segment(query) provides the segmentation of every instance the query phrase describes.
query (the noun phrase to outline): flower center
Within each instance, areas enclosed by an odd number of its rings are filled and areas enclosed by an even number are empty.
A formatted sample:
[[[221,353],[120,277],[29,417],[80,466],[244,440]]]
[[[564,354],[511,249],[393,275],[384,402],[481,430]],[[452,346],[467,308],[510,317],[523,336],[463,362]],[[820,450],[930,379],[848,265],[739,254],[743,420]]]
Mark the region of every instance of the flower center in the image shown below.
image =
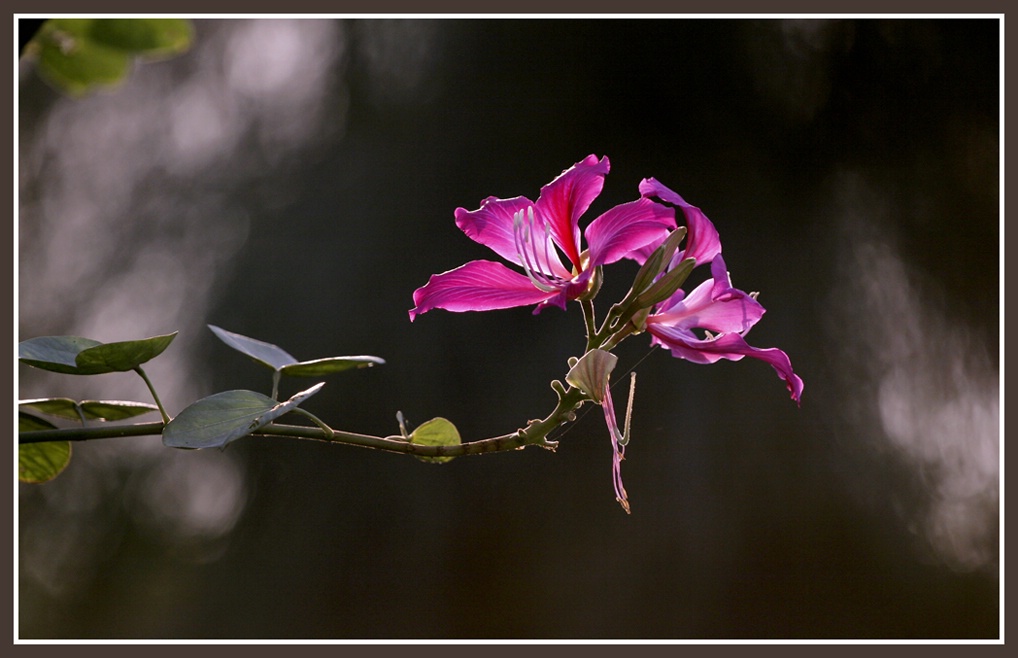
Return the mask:
[[[521,263],[529,279],[540,290],[550,293],[561,289],[565,282],[553,273],[552,249],[550,235],[550,229],[546,223],[542,223],[543,234],[538,238],[535,233],[536,222],[532,205],[525,210],[516,211],[513,217],[513,229],[515,245]]]

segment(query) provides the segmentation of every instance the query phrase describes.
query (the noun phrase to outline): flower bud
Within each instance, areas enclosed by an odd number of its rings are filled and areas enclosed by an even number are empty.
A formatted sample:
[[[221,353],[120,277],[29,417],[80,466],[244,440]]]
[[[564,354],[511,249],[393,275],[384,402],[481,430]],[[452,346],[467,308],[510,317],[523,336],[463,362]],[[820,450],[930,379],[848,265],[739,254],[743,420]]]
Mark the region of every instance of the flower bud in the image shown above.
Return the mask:
[[[638,272],[632,287],[633,293],[637,295],[643,293],[662,272],[666,269],[681,241],[685,236],[687,231],[686,227],[679,227],[670,233],[668,237],[657,247]]]
[[[688,277],[696,263],[695,258],[686,258],[675,268],[665,274],[637,298],[636,305],[640,308],[648,308],[669,298],[679,289]]]

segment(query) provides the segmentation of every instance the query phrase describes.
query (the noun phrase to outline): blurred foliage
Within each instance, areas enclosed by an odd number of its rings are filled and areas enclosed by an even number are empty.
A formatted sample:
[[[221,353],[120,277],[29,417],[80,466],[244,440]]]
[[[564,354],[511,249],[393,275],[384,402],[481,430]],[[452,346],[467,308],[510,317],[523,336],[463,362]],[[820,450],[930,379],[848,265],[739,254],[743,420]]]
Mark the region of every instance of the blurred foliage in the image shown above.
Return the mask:
[[[179,19],[81,19],[61,18],[48,20],[26,46],[24,56],[35,59],[40,76],[57,89],[71,96],[80,97],[104,87],[113,87],[126,80],[135,58],[150,60],[174,56],[189,50],[193,39],[193,27],[190,21]]]

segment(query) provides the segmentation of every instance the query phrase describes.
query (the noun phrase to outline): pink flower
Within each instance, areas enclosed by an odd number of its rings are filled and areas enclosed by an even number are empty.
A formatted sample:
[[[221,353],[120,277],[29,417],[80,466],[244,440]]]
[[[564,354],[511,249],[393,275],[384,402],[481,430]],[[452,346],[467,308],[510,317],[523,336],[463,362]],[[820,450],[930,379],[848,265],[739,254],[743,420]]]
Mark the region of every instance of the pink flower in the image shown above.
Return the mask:
[[[659,305],[646,319],[646,329],[652,336],[652,343],[664,346],[676,357],[699,363],[713,363],[721,359],[737,361],[747,356],[769,363],[784,381],[792,399],[799,403],[804,382],[794,373],[787,354],[778,348],[763,349],[751,347],[743,337],[765,312],[754,296],[733,288],[722,256],[718,253],[711,261],[712,280],[704,281],[687,296],[681,288]]]
[[[567,302],[585,294],[593,284],[592,278],[597,268],[624,258],[638,258],[637,251],[660,242],[675,225],[674,210],[646,198],[615,206],[592,221],[583,232],[588,249],[582,250],[578,220],[601,192],[609,167],[609,160],[590,155],[567,170],[542,188],[536,203],[524,197],[502,199],[488,196],[477,210],[469,211],[459,207],[455,212],[456,224],[466,235],[522,269],[523,274],[494,261],[475,260],[449,271],[431,276],[428,283],[414,292],[415,307],[409,311],[411,322],[418,315],[435,308],[456,312],[502,309],[536,304],[534,314],[551,304],[565,309]]]

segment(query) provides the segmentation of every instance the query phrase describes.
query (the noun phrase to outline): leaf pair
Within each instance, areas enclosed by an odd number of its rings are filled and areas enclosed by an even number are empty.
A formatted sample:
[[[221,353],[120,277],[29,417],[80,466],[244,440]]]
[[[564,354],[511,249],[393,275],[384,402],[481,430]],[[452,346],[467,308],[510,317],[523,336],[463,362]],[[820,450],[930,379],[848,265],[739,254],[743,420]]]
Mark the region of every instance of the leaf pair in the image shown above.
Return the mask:
[[[169,345],[178,333],[174,333],[138,340],[106,343],[75,336],[50,336],[34,338],[19,343],[19,360],[29,366],[58,373],[80,375],[92,375],[136,370],[143,364],[161,354]]]
[[[276,345],[231,332],[210,324],[209,329],[227,345],[273,371],[273,389],[271,397],[249,390],[235,390],[218,393],[199,400],[185,409],[172,420],[163,431],[163,444],[169,447],[192,449],[222,447],[233,441],[256,432],[284,414],[298,410],[299,405],[320,390],[324,383],[320,383],[295,395],[285,402],[277,402],[278,382],[282,374],[300,377],[316,377],[357,368],[369,367],[385,363],[382,358],[371,356],[354,356],[332,357],[306,361],[300,361]],[[328,427],[315,419],[323,428]]]
[[[105,421],[122,420],[158,410],[157,406],[147,403],[124,401],[101,401],[89,400],[78,402],[68,398],[42,398],[19,401],[19,432],[56,429],[56,425],[25,410],[72,420],[82,420],[86,419]],[[31,483],[42,483],[55,478],[69,464],[72,450],[70,441],[53,441],[19,445],[19,481]]]
[[[273,370],[275,376],[282,375],[301,377],[319,377],[351,369],[369,367],[386,363],[383,359],[373,356],[351,356],[331,357],[305,361],[300,361],[276,345],[231,332],[212,325],[208,325],[210,330],[226,344],[232,348],[244,354],[256,362]]]
[[[50,336],[33,338],[19,343],[19,360],[29,366],[62,374],[89,375],[134,371],[144,376],[141,365],[161,354],[177,335],[173,333],[139,340],[105,343],[77,336]],[[80,402],[67,398],[41,398],[19,402],[20,407],[31,411],[74,420],[121,420],[159,409],[158,406],[139,402],[87,400]],[[51,480],[68,465],[72,448],[67,440],[19,445],[19,481],[38,483]],[[19,411],[19,432],[56,428],[53,424],[25,411]]]

